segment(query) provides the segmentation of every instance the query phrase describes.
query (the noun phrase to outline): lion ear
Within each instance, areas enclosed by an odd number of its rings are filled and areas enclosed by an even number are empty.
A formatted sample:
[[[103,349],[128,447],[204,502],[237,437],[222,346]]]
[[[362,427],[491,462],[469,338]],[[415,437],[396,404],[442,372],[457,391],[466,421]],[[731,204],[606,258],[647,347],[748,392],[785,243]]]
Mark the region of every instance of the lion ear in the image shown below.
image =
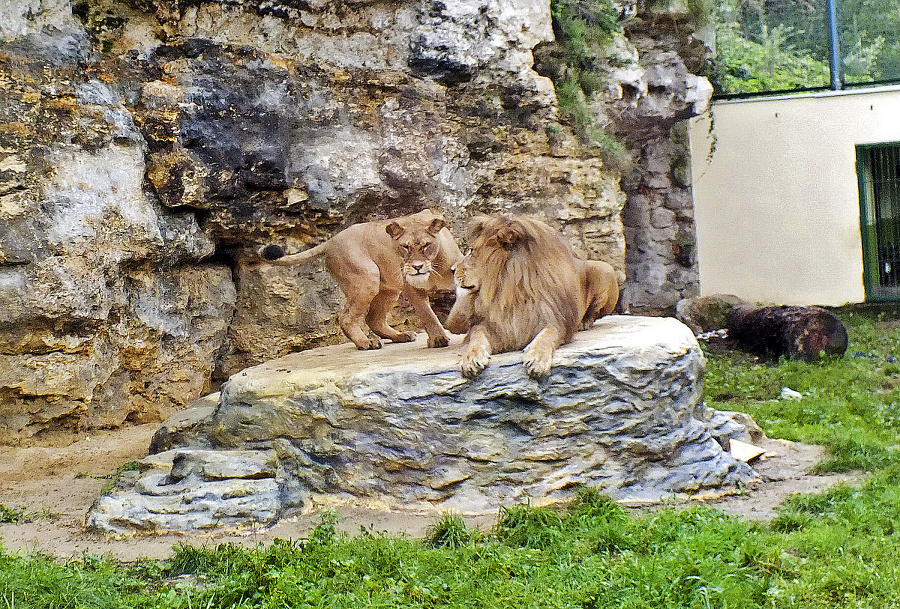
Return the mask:
[[[428,231],[431,235],[436,236],[446,225],[446,221],[442,218],[434,218],[430,224]]]
[[[405,230],[400,224],[394,221],[386,226],[386,232],[394,239],[398,239],[404,234]]]
[[[510,226],[506,226],[497,231],[496,238],[499,245],[505,249],[511,249],[520,240],[521,234]]]
[[[476,239],[483,231],[490,218],[486,215],[481,214],[473,217],[469,220],[468,227],[469,237],[470,241]]]

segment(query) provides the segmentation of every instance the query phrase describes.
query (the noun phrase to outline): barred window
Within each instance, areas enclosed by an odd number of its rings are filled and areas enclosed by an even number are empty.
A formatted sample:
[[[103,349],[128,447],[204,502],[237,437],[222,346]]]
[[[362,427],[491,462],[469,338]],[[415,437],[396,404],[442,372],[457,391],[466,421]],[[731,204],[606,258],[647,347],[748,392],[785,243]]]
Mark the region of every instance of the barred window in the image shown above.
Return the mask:
[[[900,300],[900,144],[885,145],[861,146],[857,149],[864,256],[864,269],[867,300]]]

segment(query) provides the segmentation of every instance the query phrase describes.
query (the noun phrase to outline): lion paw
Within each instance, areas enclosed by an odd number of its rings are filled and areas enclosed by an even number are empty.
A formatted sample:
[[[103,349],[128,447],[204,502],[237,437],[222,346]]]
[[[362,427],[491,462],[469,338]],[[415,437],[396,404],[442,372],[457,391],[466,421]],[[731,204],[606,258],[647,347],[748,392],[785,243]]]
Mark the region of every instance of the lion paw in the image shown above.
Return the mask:
[[[394,337],[392,339],[393,342],[401,343],[412,342],[416,340],[416,335],[414,332],[404,331],[405,332],[400,332]]]
[[[490,361],[490,355],[482,353],[478,353],[468,352],[463,356],[460,367],[462,375],[467,378],[473,378],[486,368]]]
[[[549,374],[552,364],[553,355],[552,351],[547,352],[525,349],[524,365],[526,372],[530,377],[538,379],[545,377]]]
[[[448,337],[444,335],[439,335],[433,337],[429,336],[428,341],[428,348],[436,348],[447,347],[450,342]]]

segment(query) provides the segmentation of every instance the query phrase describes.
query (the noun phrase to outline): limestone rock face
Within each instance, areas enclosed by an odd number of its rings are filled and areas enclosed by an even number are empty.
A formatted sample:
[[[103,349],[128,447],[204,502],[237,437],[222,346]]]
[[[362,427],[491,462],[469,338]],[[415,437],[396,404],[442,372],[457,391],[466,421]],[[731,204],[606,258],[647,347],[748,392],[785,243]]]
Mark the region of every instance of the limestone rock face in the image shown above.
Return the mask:
[[[144,187],[146,152],[143,139],[118,91],[98,72],[78,67],[89,55],[86,36],[66,3],[54,3],[53,8],[15,13],[28,7],[4,2],[0,19],[5,43],[0,44],[0,263],[0,443],[16,441],[50,429],[119,425],[126,421],[156,421],[208,390],[216,353],[225,338],[236,295],[228,268],[203,261],[216,247],[191,213],[165,211]]]
[[[620,213],[624,200],[616,179],[557,119],[553,84],[533,70],[532,48],[553,38],[547,1],[347,2],[120,0],[57,1],[6,0],[0,8],[0,442],[11,442],[61,428],[80,429],[162,418],[242,368],[288,352],[341,340],[336,321],[340,293],[320,263],[294,269],[248,267],[243,261],[262,243],[277,243],[294,252],[325,239],[351,223],[412,212],[428,206],[443,207],[458,237],[473,211],[532,211],[556,221],[580,250],[625,268]],[[398,323],[408,322],[409,312],[400,310]]]
[[[97,501],[88,519],[92,527],[112,533],[211,526],[222,516],[243,511],[246,526],[265,526],[290,510],[351,503],[400,509],[490,512],[505,504],[530,500],[539,505],[569,498],[578,485],[594,485],[620,500],[651,501],[675,494],[725,488],[754,478],[754,471],[722,449],[727,437],[746,437],[746,428],[707,409],[700,399],[704,359],[690,330],[675,319],[612,316],[603,319],[556,352],[550,377],[538,382],[524,374],[521,352],[495,355],[489,367],[473,381],[462,378],[457,367],[461,349],[458,339],[449,349],[427,349],[421,337],[416,343],[388,345],[380,352],[360,352],[347,345],[324,347],[284,357],[241,372],[224,385],[215,411],[186,425],[184,416],[167,428],[157,447],[165,450],[146,459],[147,471],[135,481]],[[194,497],[219,497],[225,487],[241,501],[207,506],[203,516]],[[254,512],[248,497],[259,486],[260,507]]]
[[[549,0],[370,0],[297,2],[293,0],[3,0],[0,4],[0,443],[20,441],[38,434],[161,419],[245,367],[294,351],[342,341],[336,318],[341,296],[320,262],[289,269],[245,264],[261,244],[278,244],[293,252],[323,241],[352,223],[441,207],[461,242],[467,217],[478,212],[535,212],[563,230],[579,253],[606,261],[646,285],[660,303],[672,297],[680,280],[672,268],[626,262],[625,237],[632,239],[631,256],[668,257],[671,237],[689,225],[688,198],[664,196],[669,180],[669,127],[703,106],[704,82],[682,52],[692,30],[652,2],[653,19],[629,21],[618,40],[621,52],[610,56],[609,90],[589,102],[601,127],[651,155],[654,172],[632,188],[648,194],[627,218],[653,219],[649,241],[624,230],[621,214],[626,202],[619,169],[609,165],[562,119],[551,80],[534,68],[534,54],[554,43]],[[401,307],[396,322],[415,328],[414,315]]]

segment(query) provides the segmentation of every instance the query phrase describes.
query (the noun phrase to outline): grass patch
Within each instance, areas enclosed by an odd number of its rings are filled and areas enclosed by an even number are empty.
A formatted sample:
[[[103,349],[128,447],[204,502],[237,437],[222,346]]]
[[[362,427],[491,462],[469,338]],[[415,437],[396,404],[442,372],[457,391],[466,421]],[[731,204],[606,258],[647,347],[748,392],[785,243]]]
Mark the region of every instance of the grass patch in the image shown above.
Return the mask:
[[[36,511],[29,511],[25,509],[9,507],[0,503],[0,524],[20,524],[32,522],[43,519],[53,519],[59,516],[46,510]]]
[[[898,367],[888,359],[897,356],[900,326],[885,311],[846,309],[839,312],[849,329],[851,348],[844,357],[807,364],[785,361],[767,365],[740,353],[708,353],[707,402],[717,408],[750,412],[771,436],[826,444],[831,454],[824,467],[861,469],[869,474],[862,486],[839,486],[822,494],[792,496],[770,524],[740,520],[703,505],[663,509],[641,514],[630,513],[597,489],[583,488],[569,506],[552,509],[521,505],[501,508],[495,527],[489,533],[469,530],[460,516],[446,513],[430,528],[425,540],[391,537],[370,531],[352,537],[337,531],[337,516],[327,512],[307,539],[277,542],[248,549],[227,544],[212,548],[178,545],[171,560],[124,565],[93,557],[59,563],[43,555],[11,555],[0,550],[0,607],[297,608],[440,607],[507,608],[642,608],[826,609],[860,607],[900,608],[900,465],[897,458]],[[802,400],[782,400],[778,397],[784,385],[802,393]]]
[[[426,545],[435,548],[459,549],[472,543],[477,537],[476,532],[468,530],[464,520],[460,515],[452,513],[446,513],[436,522],[428,528],[425,540]]]
[[[26,521],[26,513],[24,509],[12,508],[2,504],[0,504],[0,524],[8,523],[12,523],[14,524]]]
[[[775,363],[760,362],[753,356],[738,352],[708,354],[708,365],[704,382],[707,405],[719,410],[736,410],[750,414],[768,436],[823,445],[829,449],[829,458],[819,466],[819,472],[837,472],[853,470],[874,471],[900,464],[900,453],[897,449],[900,417],[900,326],[894,319],[896,313],[891,309],[848,308],[837,311],[848,330],[850,345],[844,357],[829,358],[810,364],[782,359]],[[783,386],[801,393],[804,397],[799,400],[778,399]]]

